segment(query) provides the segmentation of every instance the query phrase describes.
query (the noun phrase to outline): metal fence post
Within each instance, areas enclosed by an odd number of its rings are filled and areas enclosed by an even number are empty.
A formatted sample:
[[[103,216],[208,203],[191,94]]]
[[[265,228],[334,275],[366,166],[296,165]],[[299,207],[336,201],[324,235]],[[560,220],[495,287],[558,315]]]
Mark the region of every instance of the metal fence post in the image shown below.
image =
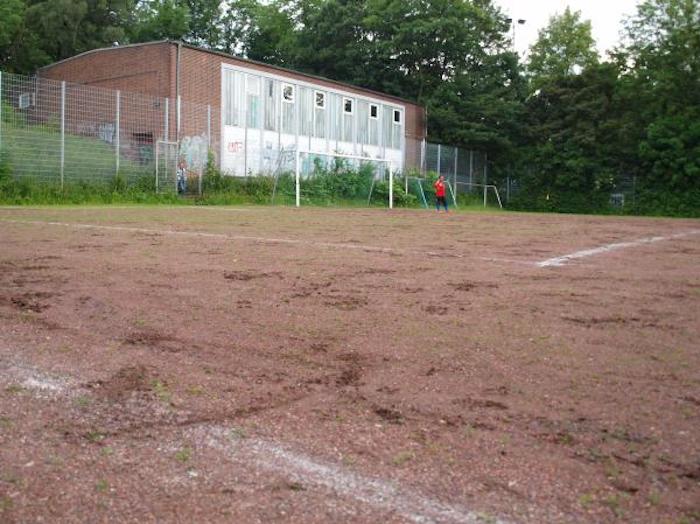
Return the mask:
[[[167,98],[165,99],[164,130],[164,139],[165,141],[169,141],[169,99]]]
[[[207,105],[207,146],[209,150],[211,147],[211,105]]]
[[[181,123],[181,97],[178,95],[176,102],[177,107],[176,110],[176,141],[178,141],[178,143],[180,139]]]
[[[441,173],[441,146],[439,143],[437,146],[437,171],[438,177]]]
[[[484,167],[484,178],[483,182],[484,186],[484,207],[488,206],[487,205],[487,195],[488,173],[488,156],[486,152],[485,154]]]
[[[2,81],[2,71],[0,71],[0,155],[2,155],[2,124],[3,120],[2,109],[2,86],[3,88]]]
[[[457,179],[458,163],[458,154],[459,148],[455,147],[454,170],[454,195],[456,200],[456,195],[458,191]]]
[[[118,175],[120,167],[120,92],[118,89],[116,92],[116,131],[115,140],[116,162],[116,169],[115,174]]]
[[[473,170],[474,158],[474,154],[473,150],[469,150],[469,176],[470,192],[473,185]]]
[[[64,187],[64,178],[65,156],[65,104],[66,86],[66,82],[62,80],[61,85],[61,139],[60,162],[60,179],[61,191]]]

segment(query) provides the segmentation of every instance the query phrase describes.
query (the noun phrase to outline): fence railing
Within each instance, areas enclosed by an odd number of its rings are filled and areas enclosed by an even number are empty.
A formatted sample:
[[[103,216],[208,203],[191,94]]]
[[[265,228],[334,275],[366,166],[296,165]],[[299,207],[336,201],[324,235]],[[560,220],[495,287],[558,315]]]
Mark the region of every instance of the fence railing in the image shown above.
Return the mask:
[[[222,138],[221,116],[218,108],[180,100],[0,72],[0,160],[10,165],[14,176],[59,185],[82,183],[108,183],[119,177],[129,184],[142,184],[146,187],[183,193],[201,193],[203,172],[211,154],[218,163],[221,155],[220,140],[230,149],[231,140]],[[405,172],[436,172],[445,176],[459,193],[480,193],[488,181],[488,159],[484,153],[406,138],[403,142],[403,164]],[[293,169],[293,152],[280,141],[262,140],[262,130],[251,131],[246,127],[242,140],[233,141],[241,175],[272,174],[284,169]],[[310,137],[308,145],[297,139],[299,150],[312,146]],[[363,147],[356,147],[355,155],[364,155]],[[245,166],[258,166],[258,173]],[[325,146],[333,151],[337,148],[330,143]],[[399,165],[395,158],[390,165]]]
[[[185,161],[189,176],[200,176],[205,166],[209,149],[213,149],[211,129],[211,110],[207,106],[171,99],[0,72],[0,159],[9,164],[15,177],[26,178],[61,185],[85,182],[109,182],[120,176],[128,183],[154,183],[158,143],[178,142],[177,151],[166,151],[166,170],[174,172],[179,158]]]

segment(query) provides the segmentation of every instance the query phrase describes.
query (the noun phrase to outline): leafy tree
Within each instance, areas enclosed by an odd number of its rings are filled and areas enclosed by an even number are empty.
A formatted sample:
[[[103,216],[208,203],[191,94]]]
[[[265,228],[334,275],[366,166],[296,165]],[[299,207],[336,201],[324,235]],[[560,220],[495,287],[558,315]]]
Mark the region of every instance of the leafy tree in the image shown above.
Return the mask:
[[[700,13],[700,2],[696,0],[647,0],[640,4],[636,16],[627,21],[625,28],[627,36],[626,45],[617,51],[616,57],[625,74],[621,81],[623,96],[630,108],[625,121],[626,127],[639,138],[637,144],[636,171],[648,205],[664,212],[669,212],[670,206],[700,215],[700,154],[700,137],[697,123],[700,118]]]
[[[591,66],[580,75],[557,77],[528,99],[526,106],[527,116],[527,133],[525,145],[525,166],[522,170],[521,182],[525,189],[520,203],[529,208],[574,212],[605,210],[610,193],[616,182],[617,169],[615,144],[619,141],[618,106],[616,97],[618,68],[608,63],[597,66]]]
[[[282,66],[296,66],[294,58],[296,54],[297,25],[294,19],[296,4],[287,0],[278,0],[267,3],[262,3],[255,0],[236,0],[231,2],[224,18],[223,29],[224,36],[223,41],[223,48],[231,53],[237,51],[251,59]]]
[[[572,12],[568,6],[563,14],[553,16],[550,20],[548,26],[539,31],[538,39],[531,48],[528,71],[533,80],[533,89],[538,89],[549,80],[578,73],[587,67],[594,65],[599,61],[592,33],[592,27],[590,21],[581,21],[581,11]]]
[[[194,45],[216,49],[221,45],[221,19],[222,15],[221,4],[221,0],[180,0],[179,4],[188,8],[190,18],[189,25],[189,31],[183,40]]]
[[[180,39],[186,36],[189,31],[190,14],[187,6],[176,0],[151,0],[140,2],[135,13],[136,20],[129,32],[129,39],[133,42],[144,42],[163,39]]]

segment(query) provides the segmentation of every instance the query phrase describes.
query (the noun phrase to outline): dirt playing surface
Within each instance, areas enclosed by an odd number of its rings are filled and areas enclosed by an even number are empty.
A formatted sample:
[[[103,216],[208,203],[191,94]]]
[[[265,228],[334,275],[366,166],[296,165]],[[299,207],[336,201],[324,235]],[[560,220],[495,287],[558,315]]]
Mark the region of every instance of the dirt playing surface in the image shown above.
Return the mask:
[[[700,221],[514,214],[438,214],[414,211],[255,208],[0,208],[0,522],[164,522],[700,522]]]

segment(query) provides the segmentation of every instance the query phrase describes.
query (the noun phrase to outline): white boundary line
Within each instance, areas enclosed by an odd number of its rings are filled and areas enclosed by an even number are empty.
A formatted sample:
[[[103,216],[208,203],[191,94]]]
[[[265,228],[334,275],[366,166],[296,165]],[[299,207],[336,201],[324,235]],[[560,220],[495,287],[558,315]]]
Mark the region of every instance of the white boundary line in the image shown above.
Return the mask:
[[[700,234],[700,230],[693,230],[668,236],[661,236],[649,237],[627,242],[613,243],[598,247],[580,251],[542,261],[536,263],[537,267],[543,268],[546,267],[559,267],[564,265],[572,260],[594,256],[622,249],[628,248],[686,237],[693,235]]]
[[[505,521],[455,505],[442,502],[402,488],[391,482],[359,474],[328,462],[323,462],[270,441],[254,438],[231,439],[231,428],[201,424],[191,427],[185,432],[197,444],[213,448],[244,464],[252,464],[261,470],[278,473],[298,482],[321,487],[338,496],[350,498],[380,510],[393,512],[417,523],[446,523],[482,524],[486,522],[505,524]],[[33,391],[36,397],[43,398],[47,396],[71,398],[75,393],[74,380],[62,377],[50,376],[30,366],[7,362],[3,358],[4,349],[0,353],[0,383],[21,380],[22,387]]]
[[[503,520],[481,513],[472,511],[459,505],[445,503],[422,495],[414,491],[402,488],[395,483],[359,474],[339,465],[319,460],[274,442],[255,438],[232,438],[230,427],[199,425],[188,430],[188,438],[201,445],[207,446],[229,455],[232,460],[245,464],[254,464],[261,470],[277,473],[300,483],[324,488],[339,496],[349,498],[371,507],[400,515],[408,520],[419,523],[455,523],[474,524],[488,522],[496,524],[506,524]]]
[[[531,262],[497,258],[464,255],[460,253],[410,250],[351,243],[338,243],[297,239],[269,237],[262,237],[246,235],[233,235],[221,233],[214,233],[191,231],[166,230],[124,226],[114,226],[94,224],[48,221],[0,219],[0,223],[5,223],[31,225],[54,226],[82,229],[92,229],[150,234],[157,234],[177,236],[214,238],[224,240],[234,240],[274,244],[282,244],[303,245],[339,249],[345,249],[375,253],[396,254],[480,260],[516,264],[532,265]]]

